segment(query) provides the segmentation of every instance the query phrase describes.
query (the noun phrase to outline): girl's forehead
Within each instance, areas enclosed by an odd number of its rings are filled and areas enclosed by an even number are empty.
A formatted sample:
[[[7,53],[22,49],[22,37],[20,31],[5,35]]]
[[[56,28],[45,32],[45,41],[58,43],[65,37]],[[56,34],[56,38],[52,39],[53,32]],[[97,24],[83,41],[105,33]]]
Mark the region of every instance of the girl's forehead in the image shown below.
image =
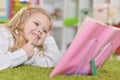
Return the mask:
[[[30,16],[30,18],[34,17],[37,18],[41,18],[48,19],[49,21],[48,15],[47,17],[44,13],[38,12],[33,12]]]

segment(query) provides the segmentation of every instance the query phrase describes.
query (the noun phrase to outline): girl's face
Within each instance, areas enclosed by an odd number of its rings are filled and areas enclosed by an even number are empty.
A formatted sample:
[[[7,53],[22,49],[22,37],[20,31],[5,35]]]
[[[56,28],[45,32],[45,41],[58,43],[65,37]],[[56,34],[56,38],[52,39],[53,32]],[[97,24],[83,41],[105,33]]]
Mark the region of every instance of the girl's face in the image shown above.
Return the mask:
[[[34,12],[26,22],[25,20],[25,23],[23,27],[23,35],[25,39],[26,43],[27,42],[33,38],[34,37],[36,37],[32,43],[32,45],[37,46],[38,46],[42,45],[46,37],[49,33],[50,23],[50,21],[47,16],[39,12],[35,13]]]

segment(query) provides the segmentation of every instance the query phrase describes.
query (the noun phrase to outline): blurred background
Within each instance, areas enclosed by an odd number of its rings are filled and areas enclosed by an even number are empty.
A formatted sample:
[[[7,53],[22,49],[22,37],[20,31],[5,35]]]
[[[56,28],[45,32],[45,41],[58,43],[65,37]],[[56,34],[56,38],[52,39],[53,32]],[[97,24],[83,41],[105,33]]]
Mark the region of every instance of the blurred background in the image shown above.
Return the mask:
[[[116,27],[120,27],[120,0],[0,0],[0,24],[6,24],[21,8],[27,5],[37,5],[43,8],[48,11],[51,16],[52,16],[53,28],[52,35],[53,35],[60,50],[64,53],[68,48],[70,44],[73,40],[75,36],[77,31],[80,27],[81,23],[82,23],[86,16],[89,16],[98,20],[108,25],[113,25]],[[114,54],[116,56],[117,54],[117,57],[116,58],[120,60],[120,47],[119,47]]]

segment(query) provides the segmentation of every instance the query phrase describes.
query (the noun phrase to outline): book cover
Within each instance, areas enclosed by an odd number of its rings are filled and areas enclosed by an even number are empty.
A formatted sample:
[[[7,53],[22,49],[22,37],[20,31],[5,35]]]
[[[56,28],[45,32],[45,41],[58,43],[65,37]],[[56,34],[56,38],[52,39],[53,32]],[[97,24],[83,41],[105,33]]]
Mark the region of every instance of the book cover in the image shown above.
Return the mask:
[[[80,29],[76,35],[76,36],[66,52],[57,65],[53,70],[49,76],[49,77],[53,77],[59,74],[64,74],[71,75],[75,74],[78,75],[88,75],[93,74],[91,65],[91,61],[94,61],[97,71],[98,70],[104,65],[107,60],[109,60],[109,59],[111,55],[117,48],[120,44],[120,29],[112,26],[109,26],[103,23],[89,17],[87,17],[84,21]]]

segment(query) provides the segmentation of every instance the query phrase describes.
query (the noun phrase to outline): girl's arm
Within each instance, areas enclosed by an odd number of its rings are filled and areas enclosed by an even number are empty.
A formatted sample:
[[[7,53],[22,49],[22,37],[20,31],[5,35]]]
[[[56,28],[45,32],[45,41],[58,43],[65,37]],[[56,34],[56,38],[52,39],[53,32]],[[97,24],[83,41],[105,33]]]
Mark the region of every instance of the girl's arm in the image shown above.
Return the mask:
[[[7,30],[3,28],[4,29],[0,29],[0,70],[3,69],[11,67],[13,67],[17,66],[21,64],[27,60],[27,56],[24,50],[22,49],[17,50],[13,52],[8,51],[9,46],[12,44],[13,44],[13,39],[11,34],[10,33],[9,34]]]
[[[45,49],[45,53],[44,51],[43,55],[38,56],[40,55],[36,56],[34,63],[31,65],[34,65],[44,67],[54,67],[59,61],[62,56],[61,52],[60,52],[56,43],[53,37],[52,36],[48,36],[50,37],[46,37],[48,38],[46,39],[44,45]]]
[[[47,38],[44,45],[45,45],[46,48],[45,51],[44,55],[46,56],[46,59],[48,67],[55,66],[59,61],[62,56],[62,54],[59,50],[55,40],[52,36],[51,36],[47,37]]]

